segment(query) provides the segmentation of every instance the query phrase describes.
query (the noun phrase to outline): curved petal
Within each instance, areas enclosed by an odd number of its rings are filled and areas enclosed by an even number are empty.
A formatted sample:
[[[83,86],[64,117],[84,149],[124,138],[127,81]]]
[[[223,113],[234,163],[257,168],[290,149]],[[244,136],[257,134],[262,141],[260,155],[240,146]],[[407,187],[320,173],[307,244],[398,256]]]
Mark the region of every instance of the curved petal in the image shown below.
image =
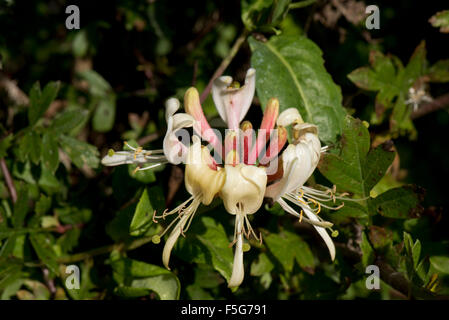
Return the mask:
[[[244,278],[243,252],[243,217],[240,215],[236,215],[236,225],[237,223],[236,230],[237,234],[236,235],[237,239],[236,244],[234,256],[233,267],[231,277],[228,283],[228,287],[230,288],[234,287],[238,287],[242,282]]]
[[[228,125],[229,128],[236,130],[248,111],[254,96],[255,90],[255,69],[251,68],[246,72],[245,83],[241,88],[230,88],[232,81],[232,77],[224,76],[217,78],[214,82],[212,88],[212,95],[215,105],[220,116]]]
[[[324,225],[328,223],[330,226],[333,224],[320,221],[316,215],[305,205],[301,205],[301,207],[304,211],[306,215],[310,220],[309,223],[312,224],[324,241],[329,251],[332,262],[335,258],[335,246],[331,238],[324,227],[317,225],[320,224]],[[298,217],[301,216],[297,212],[286,203],[282,198],[277,201],[281,206],[282,208],[291,214]]]
[[[182,230],[186,223],[189,217],[190,216],[186,214],[181,217],[179,222],[176,225],[170,234],[164,246],[162,258],[164,266],[169,270],[170,270],[169,265],[169,261],[171,253],[172,250],[176,242],[180,235]]]
[[[302,118],[297,108],[288,108],[280,113],[276,123],[277,123],[278,126],[283,126],[285,127],[290,125],[298,121],[299,119],[299,122],[302,122]]]

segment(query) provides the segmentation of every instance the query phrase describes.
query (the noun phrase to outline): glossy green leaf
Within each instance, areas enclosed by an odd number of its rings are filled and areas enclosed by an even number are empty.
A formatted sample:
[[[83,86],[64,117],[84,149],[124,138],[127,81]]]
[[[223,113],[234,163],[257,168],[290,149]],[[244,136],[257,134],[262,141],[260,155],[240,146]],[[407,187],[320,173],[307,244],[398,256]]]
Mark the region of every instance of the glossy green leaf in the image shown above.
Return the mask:
[[[180,283],[177,277],[171,272],[158,266],[126,258],[112,262],[112,266],[115,274],[115,278],[119,281],[120,285],[118,288],[118,293],[134,296],[133,297],[147,295],[152,291],[157,293],[161,300],[168,300],[179,299],[180,289]]]
[[[152,206],[149,198],[147,189],[145,188],[142,194],[138,203],[132,219],[129,231],[132,236],[138,236],[145,233],[148,229],[153,223],[152,217],[153,217],[154,210]]]
[[[201,221],[204,227],[203,232],[195,235],[198,240],[206,247],[210,255],[210,261],[215,269],[228,281],[231,277],[233,260],[234,258],[233,250],[229,246],[229,241],[226,233],[222,225],[210,217],[202,216]]]
[[[256,79],[256,89],[263,108],[271,97],[275,97],[279,99],[281,111],[291,107],[298,108],[304,120],[318,126],[320,139],[326,142],[334,142],[341,131],[342,121],[346,113],[342,106],[341,89],[335,84],[323,65],[322,53],[318,46],[310,40],[304,37],[288,36],[272,36],[269,41],[262,43],[250,37],[249,41],[252,52],[251,64],[257,70]]]
[[[65,135],[62,135],[58,137],[62,148],[67,154],[73,163],[79,168],[81,168],[86,165],[92,168],[97,168],[100,161],[99,158],[99,152],[97,148],[87,143],[73,138]]]

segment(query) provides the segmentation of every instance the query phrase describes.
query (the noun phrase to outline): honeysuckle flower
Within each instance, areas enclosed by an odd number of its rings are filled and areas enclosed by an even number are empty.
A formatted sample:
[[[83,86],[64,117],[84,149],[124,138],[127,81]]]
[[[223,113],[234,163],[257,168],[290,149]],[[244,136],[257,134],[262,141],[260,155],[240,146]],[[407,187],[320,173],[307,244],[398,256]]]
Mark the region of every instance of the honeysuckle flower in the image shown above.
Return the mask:
[[[162,233],[153,237],[153,243],[159,243],[162,236],[169,232],[162,254],[163,265],[168,269],[171,252],[178,238],[188,230],[197,210],[201,204],[208,206],[215,197],[221,199],[227,212],[235,217],[234,236],[229,246],[235,246],[232,273],[228,283],[228,287],[238,287],[244,279],[243,255],[245,244],[243,239],[253,237],[257,240],[262,241],[261,235],[257,236],[250,223],[251,216],[259,210],[263,203],[264,197],[271,198],[279,203],[285,210],[303,221],[311,223],[321,235],[329,249],[333,261],[335,254],[335,247],[326,229],[331,229],[332,223],[323,220],[318,215],[322,207],[336,210],[336,207],[325,203],[342,198],[332,190],[321,190],[303,186],[317,166],[321,154],[327,147],[321,148],[317,127],[312,124],[304,123],[297,109],[293,108],[288,109],[279,114],[279,100],[272,97],[267,103],[257,134],[250,121],[243,121],[253,99],[255,88],[255,69],[248,69],[243,87],[233,81],[231,77],[224,76],[215,80],[212,90],[212,96],[220,116],[227,124],[224,139],[219,131],[211,128],[204,114],[197,89],[192,87],[187,90],[184,97],[184,105],[185,113],[179,112],[180,102],[173,98],[166,101],[166,112],[167,130],[163,143],[163,149],[150,151],[129,146],[130,151],[109,152],[102,160],[103,165],[138,164],[137,170],[145,170],[164,163],[180,164],[185,162],[185,186],[191,197],[170,211],[166,210],[160,215],[153,214],[154,222],[172,215],[176,215]],[[292,126],[292,143],[281,153],[287,143],[287,126]],[[195,134],[191,139],[185,135],[191,126]],[[299,214],[288,202],[301,207]],[[201,140],[207,142],[208,146],[201,145]],[[214,157],[210,154],[213,149]]]
[[[332,240],[326,230],[331,228],[333,224],[322,219],[318,215],[322,207],[335,210],[342,206],[331,206],[324,203],[342,198],[342,195],[338,196],[329,189],[324,191],[304,186],[305,182],[309,179],[318,164],[322,150],[320,141],[318,137],[318,128],[312,124],[304,123],[297,109],[287,109],[278,117],[278,122],[285,126],[293,125],[293,143],[289,145],[282,154],[282,166],[283,174],[281,179],[273,184],[267,187],[265,196],[278,202],[284,210],[297,217],[301,220],[312,224],[323,239],[328,248],[332,261],[335,257],[335,247]],[[287,200],[301,208],[300,213],[293,209],[286,201]],[[307,216],[303,218],[303,212]]]

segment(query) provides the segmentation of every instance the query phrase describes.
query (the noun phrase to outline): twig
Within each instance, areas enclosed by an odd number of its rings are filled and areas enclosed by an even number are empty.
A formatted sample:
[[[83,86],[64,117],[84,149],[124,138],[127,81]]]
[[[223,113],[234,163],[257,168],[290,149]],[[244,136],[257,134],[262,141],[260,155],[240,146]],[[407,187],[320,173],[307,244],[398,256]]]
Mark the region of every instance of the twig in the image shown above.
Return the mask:
[[[217,78],[222,75],[225,70],[228,66],[239,50],[241,46],[245,41],[249,33],[249,31],[245,29],[242,33],[236,40],[230,51],[226,57],[224,59],[211,78],[209,82],[204,90],[201,95],[200,100],[201,104],[205,100],[209,93],[212,87],[213,81]]]
[[[411,113],[411,119],[416,119],[433,112],[444,108],[449,106],[449,93],[447,93],[422,106],[415,111]]]
[[[13,181],[5,161],[4,158],[1,158],[0,161],[1,170],[2,170],[7,186],[9,193],[14,204],[17,200],[17,192]]]

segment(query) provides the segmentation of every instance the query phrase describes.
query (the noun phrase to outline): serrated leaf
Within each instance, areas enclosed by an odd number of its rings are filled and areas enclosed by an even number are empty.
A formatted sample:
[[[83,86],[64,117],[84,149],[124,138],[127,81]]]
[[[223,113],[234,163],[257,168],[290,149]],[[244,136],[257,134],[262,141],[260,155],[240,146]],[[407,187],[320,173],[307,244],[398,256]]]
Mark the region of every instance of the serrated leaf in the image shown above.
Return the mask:
[[[369,137],[369,133],[367,129],[360,120],[347,116],[343,126],[343,132],[341,140],[341,149],[339,154],[325,154],[320,158],[319,169],[322,174],[339,188],[359,195],[363,198],[369,197],[371,189],[379,182],[394,159],[394,152],[388,151],[386,146],[382,145],[368,152],[370,144]]]
[[[92,168],[97,168],[99,163],[99,152],[97,148],[87,143],[73,138],[65,135],[58,136],[61,146],[67,154],[71,160],[78,168],[82,168],[85,164]]]
[[[42,162],[45,167],[53,173],[55,172],[59,165],[59,154],[57,141],[55,135],[52,131],[46,131],[43,136],[42,141],[43,146],[41,155],[42,157]]]
[[[253,37],[248,38],[253,55],[251,59],[252,66],[257,70],[256,81],[257,94],[264,108],[270,98],[275,97],[279,99],[281,111],[291,107],[298,108],[304,120],[318,126],[320,139],[326,142],[334,142],[341,131],[341,123],[346,113],[341,104],[342,98],[340,89],[333,81],[331,77],[325,70],[321,50],[310,40],[304,37],[290,36],[272,36],[269,41],[264,43],[257,41]]]
[[[154,210],[152,206],[149,198],[147,189],[145,188],[136,207],[133,218],[130,225],[129,231],[132,236],[138,236],[144,234],[147,230],[153,223],[152,219]]]
[[[106,132],[110,131],[113,127],[115,119],[116,107],[116,103],[114,95],[109,95],[109,96],[100,100],[95,110],[92,120],[93,127],[95,131],[102,132]]]
[[[391,189],[383,193],[371,201],[373,209],[383,216],[398,219],[406,219],[415,217],[422,211],[422,207],[420,205],[422,195],[420,190],[412,186],[405,186]]]
[[[35,124],[43,115],[50,105],[51,103],[56,97],[59,90],[60,84],[59,82],[49,82],[42,91],[41,91],[39,82],[35,83],[30,91],[29,98],[30,96],[30,103],[28,111],[28,116],[29,122],[31,126]]]

